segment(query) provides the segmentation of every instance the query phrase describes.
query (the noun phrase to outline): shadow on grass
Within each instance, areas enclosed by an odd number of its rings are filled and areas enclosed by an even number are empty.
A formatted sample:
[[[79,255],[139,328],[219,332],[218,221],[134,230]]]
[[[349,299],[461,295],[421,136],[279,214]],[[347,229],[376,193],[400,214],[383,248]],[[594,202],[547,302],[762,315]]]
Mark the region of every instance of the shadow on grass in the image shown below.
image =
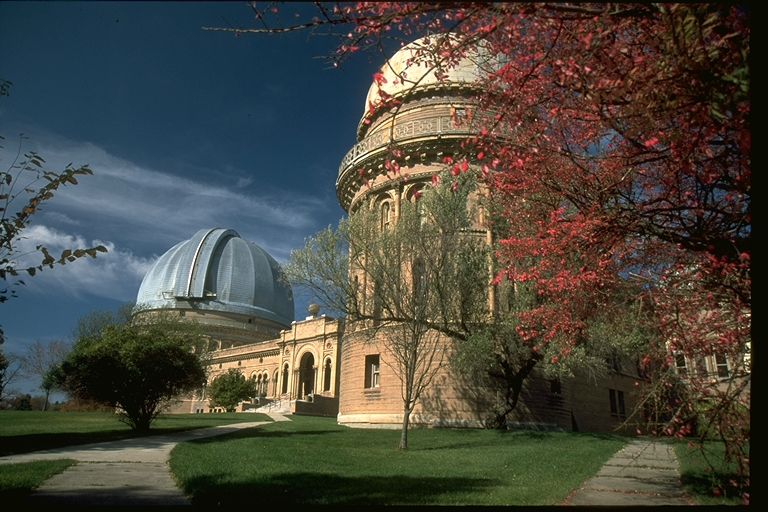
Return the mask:
[[[133,438],[139,438],[183,432],[206,427],[166,427],[164,428],[155,428],[146,433],[141,434],[130,430],[106,430],[94,432],[73,433],[69,432],[5,436],[1,438],[0,456],[6,456],[87,444],[122,440]]]
[[[626,441],[627,437],[609,433],[576,433],[556,431],[527,430],[523,429],[515,429],[513,430],[496,430],[497,434],[502,438],[519,438],[523,440],[549,441],[556,440],[563,440],[565,436],[577,436],[580,438],[592,438],[598,440],[619,440]],[[486,442],[478,442],[474,435],[484,431],[480,430],[467,430],[466,432],[462,432],[463,442],[441,444],[440,446],[419,447],[413,448],[416,450],[438,450],[486,446],[493,446],[497,444],[498,440],[490,437]]]
[[[186,441],[192,444],[203,444],[218,443],[238,439],[258,438],[265,439],[274,439],[289,438],[299,436],[303,438],[310,436],[333,434],[338,434],[339,430],[306,430],[288,431],[266,430],[258,428],[248,428],[218,436]]]
[[[498,481],[491,479],[482,479],[391,476],[387,477],[373,476],[345,477],[329,474],[305,473],[284,473],[271,476],[267,479],[228,483],[221,482],[215,475],[190,479],[184,489],[192,495],[192,503],[197,507],[223,507],[258,503],[260,507],[264,505],[330,505],[334,506],[363,505],[382,506],[439,503],[452,494],[462,495],[471,492],[476,492],[498,485]]]

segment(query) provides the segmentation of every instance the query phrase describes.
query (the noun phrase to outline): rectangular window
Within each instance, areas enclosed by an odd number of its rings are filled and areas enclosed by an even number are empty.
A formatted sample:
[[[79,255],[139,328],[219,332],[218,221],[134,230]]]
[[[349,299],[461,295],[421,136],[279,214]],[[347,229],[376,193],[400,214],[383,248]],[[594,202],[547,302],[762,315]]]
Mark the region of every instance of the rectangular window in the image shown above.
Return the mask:
[[[370,355],[365,356],[365,388],[370,389],[379,387],[380,367],[380,358],[378,354]]]
[[[677,373],[682,376],[687,376],[688,372],[685,356],[681,353],[675,354],[675,361]]]
[[[729,370],[726,356],[723,354],[716,354],[715,359],[717,370],[718,377],[723,378],[728,378],[730,373]]]
[[[624,419],[626,416],[626,409],[625,405],[624,392],[619,390],[609,389],[609,393],[610,409],[611,415]]]
[[[562,388],[560,378],[550,379],[550,392],[553,394],[558,394],[558,395],[562,393]]]
[[[454,127],[459,127],[464,125],[467,121],[468,117],[466,108],[462,107],[451,107],[451,116]]]

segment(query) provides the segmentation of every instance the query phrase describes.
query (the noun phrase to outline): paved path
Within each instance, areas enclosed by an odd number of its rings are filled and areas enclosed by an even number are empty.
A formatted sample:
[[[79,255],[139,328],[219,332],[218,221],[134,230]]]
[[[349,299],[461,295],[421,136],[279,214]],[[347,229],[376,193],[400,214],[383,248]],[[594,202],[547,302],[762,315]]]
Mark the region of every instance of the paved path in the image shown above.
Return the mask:
[[[596,476],[587,481],[565,501],[564,505],[593,506],[669,506],[692,505],[681,486],[677,459],[671,444],[649,439],[634,439],[617,453],[603,466]]]
[[[51,478],[30,495],[27,504],[32,505],[126,507],[189,507],[190,502],[177,486],[171,475],[168,465],[171,449],[180,442],[226,434],[240,429],[258,426],[268,422],[244,422],[178,433],[79,446],[1,457],[0,464],[4,464],[67,458],[77,460],[78,464]],[[681,489],[677,460],[671,445],[649,439],[634,439],[607,462],[596,476],[586,482],[565,501],[562,505],[593,506],[656,506],[692,504]],[[277,414],[269,414],[274,421],[289,421],[287,417]]]
[[[168,465],[171,449],[180,442],[216,436],[268,423],[263,421],[232,424],[171,434],[128,439],[112,442],[99,443],[0,457],[0,464],[18,463],[39,460],[73,459],[79,462],[45,482],[31,494],[28,501],[30,505],[96,506],[177,507],[189,506],[190,502],[178,487],[171,475]],[[277,414],[269,414],[274,421],[288,421],[287,417]]]

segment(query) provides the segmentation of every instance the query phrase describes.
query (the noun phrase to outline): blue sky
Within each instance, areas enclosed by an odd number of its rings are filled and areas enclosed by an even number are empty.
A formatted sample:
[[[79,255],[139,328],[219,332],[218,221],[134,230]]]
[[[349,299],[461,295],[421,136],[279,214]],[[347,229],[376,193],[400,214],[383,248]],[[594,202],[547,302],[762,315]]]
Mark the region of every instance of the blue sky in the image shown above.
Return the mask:
[[[65,248],[99,243],[107,246],[110,253],[44,272],[27,280],[18,297],[0,305],[0,322],[6,331],[5,351],[19,354],[34,340],[70,339],[79,318],[93,310],[110,310],[135,300],[142,277],[153,261],[170,247],[205,227],[227,227],[261,246],[281,262],[311,234],[336,221],[344,214],[337,202],[334,185],[339,163],[353,143],[372,75],[381,64],[381,57],[362,55],[334,70],[325,58],[333,50],[336,39],[302,32],[281,35],[248,35],[203,31],[202,26],[253,26],[253,14],[244,2],[209,3],[195,2],[0,2],[0,78],[14,82],[8,97],[0,97],[0,134],[6,138],[0,164],[7,167],[23,132],[25,150],[36,150],[54,170],[61,170],[69,163],[90,165],[95,175],[82,178],[77,186],[64,188],[37,214],[26,233],[30,242],[46,244],[54,255]],[[279,16],[291,20],[289,13],[312,5],[289,4]],[[20,381],[15,389],[35,393],[36,382]],[[296,317],[304,318],[306,304],[297,301]]]

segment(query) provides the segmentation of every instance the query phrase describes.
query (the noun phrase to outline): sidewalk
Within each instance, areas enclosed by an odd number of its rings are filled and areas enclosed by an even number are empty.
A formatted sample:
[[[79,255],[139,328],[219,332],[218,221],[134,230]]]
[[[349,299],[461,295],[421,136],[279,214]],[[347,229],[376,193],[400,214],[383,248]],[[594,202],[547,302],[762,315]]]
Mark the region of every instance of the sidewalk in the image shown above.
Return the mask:
[[[172,477],[168,465],[171,449],[180,442],[226,434],[241,429],[259,426],[268,422],[245,422],[167,435],[162,435],[86,445],[1,457],[0,464],[5,464],[67,458],[77,460],[77,464],[48,480],[29,497],[25,504],[76,507],[161,507],[166,508],[187,507],[191,505]],[[680,485],[678,465],[672,446],[655,440],[634,439],[607,462],[595,477],[588,480],[565,500],[561,505],[588,506],[670,506],[691,505]],[[277,414],[269,414],[274,421],[289,421],[287,417]]]
[[[596,476],[588,480],[562,504],[566,505],[587,506],[684,506],[693,504],[686,496],[681,485],[677,458],[671,445],[656,440],[646,439],[633,439],[629,444],[615,454],[603,467]]]
[[[254,427],[267,423],[263,421],[232,424],[171,434],[128,439],[112,442],[99,443],[0,457],[0,464],[22,463],[38,460],[73,459],[79,463],[48,480],[31,494],[26,503],[36,505],[121,507],[125,506],[148,507],[177,507],[189,506],[190,502],[178,487],[171,475],[168,465],[171,449],[180,442],[222,435],[246,428]],[[290,421],[285,416],[270,413],[273,421]]]

